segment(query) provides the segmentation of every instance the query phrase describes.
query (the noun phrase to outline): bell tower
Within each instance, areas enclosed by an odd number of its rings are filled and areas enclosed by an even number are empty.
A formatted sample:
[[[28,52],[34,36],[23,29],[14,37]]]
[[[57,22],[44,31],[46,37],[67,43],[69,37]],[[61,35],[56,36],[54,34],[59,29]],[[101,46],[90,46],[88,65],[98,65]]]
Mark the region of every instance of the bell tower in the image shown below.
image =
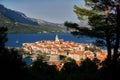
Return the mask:
[[[56,35],[55,40],[55,41],[59,41],[58,35]]]

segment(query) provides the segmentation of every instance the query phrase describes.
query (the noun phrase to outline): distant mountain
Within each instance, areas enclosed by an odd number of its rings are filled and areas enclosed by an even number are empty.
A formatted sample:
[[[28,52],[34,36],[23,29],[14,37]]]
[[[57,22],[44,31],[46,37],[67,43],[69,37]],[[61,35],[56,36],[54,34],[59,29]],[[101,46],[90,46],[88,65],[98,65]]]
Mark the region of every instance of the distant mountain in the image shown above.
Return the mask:
[[[45,25],[56,26],[60,24],[54,23],[53,23],[40,19],[31,18],[27,17],[24,13],[13,10],[7,8],[0,4],[0,13],[12,20],[24,23],[28,24],[37,25]]]
[[[27,17],[24,13],[12,10],[7,8],[0,4],[0,25],[7,26],[9,29],[8,33],[9,32],[16,33],[23,32],[21,33],[25,32],[23,33],[30,32],[36,32],[49,31],[47,32],[56,31],[60,31],[65,29],[59,25],[61,24],[59,24],[53,23],[45,21],[46,20],[31,18]],[[18,29],[19,27],[19,31]]]
[[[23,13],[9,9],[5,8],[4,6],[0,4],[0,13],[12,20],[20,22],[34,25],[38,25],[38,23],[34,21],[30,18],[28,17]]]
[[[37,22],[37,24],[44,26],[49,26],[47,25],[52,26],[59,26],[61,24],[49,22],[41,19],[38,19],[32,18],[33,21]]]

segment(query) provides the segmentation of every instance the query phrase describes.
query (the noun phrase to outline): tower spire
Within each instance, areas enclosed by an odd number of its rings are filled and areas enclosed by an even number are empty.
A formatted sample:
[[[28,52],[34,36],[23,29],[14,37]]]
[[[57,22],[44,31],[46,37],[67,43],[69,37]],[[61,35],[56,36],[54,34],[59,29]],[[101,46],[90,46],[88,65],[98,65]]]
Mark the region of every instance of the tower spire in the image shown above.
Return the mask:
[[[56,33],[55,41],[59,41],[58,35]]]

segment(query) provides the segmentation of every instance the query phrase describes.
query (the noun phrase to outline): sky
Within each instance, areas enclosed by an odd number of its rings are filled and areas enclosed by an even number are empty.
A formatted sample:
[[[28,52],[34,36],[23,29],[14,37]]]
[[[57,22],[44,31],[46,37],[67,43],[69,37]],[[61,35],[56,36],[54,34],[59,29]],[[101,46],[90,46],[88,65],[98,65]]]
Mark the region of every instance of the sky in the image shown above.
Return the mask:
[[[19,11],[23,13],[27,16],[32,18],[41,19],[42,19],[49,22],[60,23],[64,23],[66,21],[79,22],[79,21],[76,15],[73,11],[73,9],[74,5],[83,6],[84,4],[84,0],[0,0],[0,4],[2,4],[6,7],[13,10]]]

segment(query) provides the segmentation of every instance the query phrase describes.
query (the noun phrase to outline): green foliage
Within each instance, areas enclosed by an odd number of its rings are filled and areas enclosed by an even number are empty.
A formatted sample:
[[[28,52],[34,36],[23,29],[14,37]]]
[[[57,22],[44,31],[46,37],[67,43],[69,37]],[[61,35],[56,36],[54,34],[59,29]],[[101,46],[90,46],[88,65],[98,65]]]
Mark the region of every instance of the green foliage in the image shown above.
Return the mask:
[[[40,52],[37,56],[37,59],[41,59],[45,62],[47,62],[48,61],[50,57],[46,55],[48,55],[49,54]]]
[[[67,62],[73,62],[74,64],[75,60],[69,57],[68,57],[64,60]]]
[[[89,20],[89,24],[91,27],[92,28],[88,28],[72,27],[72,30],[73,28],[77,30],[72,32],[71,33],[75,35],[83,34],[88,36],[100,38],[95,42],[98,46],[106,46],[108,51],[109,57],[111,54],[111,49],[115,48],[113,49],[116,51],[114,52],[118,52],[118,48],[120,43],[119,44],[120,38],[120,28],[118,26],[120,25],[119,22],[120,17],[118,16],[120,16],[119,12],[120,10],[118,9],[119,5],[117,5],[117,2],[119,1],[107,0],[85,0],[85,5],[89,7],[90,8],[85,8],[79,7],[75,5],[74,7],[74,11],[78,17],[82,17],[87,16]],[[71,28],[71,27],[67,26],[67,27]],[[115,53],[117,54],[119,53],[117,53]]]
[[[102,50],[98,47],[96,46],[92,46],[90,47],[85,47],[85,50],[89,50],[93,52],[100,52]]]
[[[71,29],[78,28],[78,24],[76,23],[74,23],[66,21],[64,24],[67,28],[73,28]]]
[[[84,19],[84,16],[90,16],[95,15],[95,11],[86,9],[87,8],[81,8],[76,5],[74,7],[74,11],[77,15],[79,19]]]
[[[64,24],[66,26],[68,26],[72,28],[76,26],[77,28],[78,24],[66,21]]]
[[[10,25],[8,27],[8,33],[34,33],[46,31],[47,32],[58,31],[62,31],[63,29],[59,27],[47,26],[34,26],[26,24],[20,23],[19,22],[16,26],[16,24]]]
[[[79,19],[83,19],[84,16],[87,16],[89,20],[89,26],[90,24],[91,28],[82,28],[82,29],[79,27],[74,27],[74,29],[78,30],[77,32],[75,31],[71,32],[75,35],[83,34],[86,35],[93,37],[95,37],[100,38],[96,41],[97,45],[103,46],[106,46],[108,54],[107,57],[107,63],[104,65],[109,66],[106,68],[108,68],[106,72],[107,72],[108,76],[107,74],[107,80],[117,80],[116,77],[117,73],[115,71],[117,71],[116,68],[117,64],[118,65],[117,61],[118,61],[120,54],[119,56],[120,39],[120,22],[119,24],[120,18],[120,1],[118,0],[83,0],[85,1],[85,5],[88,7],[85,8],[79,7],[75,5],[74,7],[74,11],[78,17]],[[112,75],[112,72],[114,71],[114,75]],[[92,51],[95,51],[93,50],[95,49],[91,48]],[[109,76],[112,76],[110,79]],[[67,27],[69,27],[68,25]],[[113,53],[112,51],[113,49]],[[114,62],[114,66],[113,64]],[[73,27],[72,28],[73,30]]]

